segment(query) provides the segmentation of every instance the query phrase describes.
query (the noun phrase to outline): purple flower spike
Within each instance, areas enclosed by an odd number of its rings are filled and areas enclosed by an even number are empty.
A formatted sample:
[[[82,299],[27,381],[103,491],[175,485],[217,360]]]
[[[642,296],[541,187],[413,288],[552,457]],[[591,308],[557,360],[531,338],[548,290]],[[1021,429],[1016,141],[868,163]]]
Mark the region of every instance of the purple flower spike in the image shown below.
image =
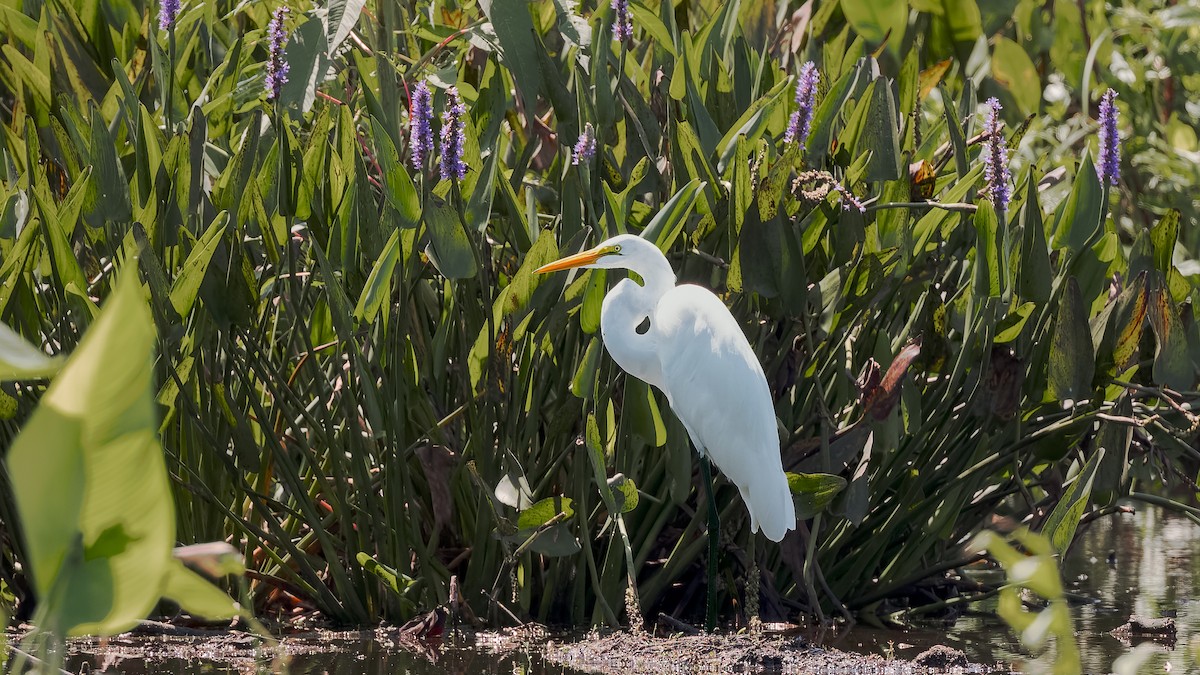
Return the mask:
[[[583,131],[574,147],[572,155],[572,164],[577,165],[588,162],[594,158],[596,151],[596,141],[593,124],[587,123]]]
[[[1101,183],[1107,182],[1113,186],[1118,185],[1120,177],[1120,155],[1119,138],[1117,126],[1119,112],[1115,104],[1116,92],[1110,88],[1103,95],[1099,109],[1100,135],[1099,147],[1101,160],[1100,165],[1100,177]]]
[[[611,0],[611,7],[615,12],[615,16],[612,28],[614,38],[623,43],[632,39],[633,35],[633,25],[629,5],[629,0]]]
[[[171,30],[175,25],[180,9],[180,0],[162,0],[160,5],[159,24],[159,30],[165,32]]]
[[[465,177],[467,168],[463,160],[463,153],[465,142],[465,124],[463,117],[466,113],[466,109],[461,101],[456,87],[452,87],[447,90],[447,97],[446,106],[442,116],[441,137],[441,178],[446,179],[461,179]]]
[[[433,114],[432,109],[432,94],[426,82],[421,82],[416,85],[412,98],[409,122],[410,128],[410,144],[411,162],[414,169],[420,171],[424,165],[425,160],[430,156],[434,148],[432,125]]]
[[[287,82],[290,65],[284,58],[284,52],[288,36],[283,24],[290,10],[285,6],[279,6],[274,12],[268,26],[269,56],[267,67],[266,87],[268,100],[276,100],[280,97],[283,84]]]
[[[801,150],[805,150],[805,144],[810,131],[813,115],[816,89],[819,79],[819,74],[814,63],[810,60],[802,66],[794,100],[799,108],[792,113],[784,139],[784,143],[798,142]]]
[[[866,209],[865,205],[848,189],[839,183],[834,183],[833,187],[842,197],[841,202],[843,210],[848,210],[855,209],[860,213],[865,213]]]
[[[986,140],[985,149],[985,185],[984,192],[989,198],[998,214],[1002,214],[1006,211],[1011,195],[1010,185],[1011,175],[1008,165],[1006,144],[1001,130],[1000,111],[1002,107],[997,98],[993,97],[987,100],[986,104],[989,108],[988,116],[985,125]]]

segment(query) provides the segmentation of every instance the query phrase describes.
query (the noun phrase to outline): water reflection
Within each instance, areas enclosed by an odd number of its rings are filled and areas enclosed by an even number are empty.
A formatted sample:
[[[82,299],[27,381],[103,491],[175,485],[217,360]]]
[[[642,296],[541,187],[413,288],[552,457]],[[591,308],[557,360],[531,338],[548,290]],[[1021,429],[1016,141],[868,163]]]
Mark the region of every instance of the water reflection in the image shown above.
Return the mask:
[[[1134,649],[1109,633],[1126,622],[1132,613],[1151,618],[1176,616],[1177,640],[1174,646],[1150,642],[1142,649],[1151,653],[1138,672],[1195,672],[1195,661],[1188,653],[1188,642],[1200,633],[1200,601],[1195,592],[1200,576],[1200,528],[1182,516],[1154,507],[1137,504],[1134,513],[1116,515],[1093,522],[1073,548],[1064,563],[1064,577],[1068,591],[1098,601],[1074,606],[1075,628],[1085,673],[1109,673],[1114,661]],[[995,603],[980,603],[979,611],[969,613],[947,629],[892,631],[856,629],[831,644],[849,651],[883,654],[893,649],[898,656],[910,658],[933,644],[941,643],[963,650],[973,662],[1015,664],[1023,658],[1020,647],[1003,622],[992,613]]]

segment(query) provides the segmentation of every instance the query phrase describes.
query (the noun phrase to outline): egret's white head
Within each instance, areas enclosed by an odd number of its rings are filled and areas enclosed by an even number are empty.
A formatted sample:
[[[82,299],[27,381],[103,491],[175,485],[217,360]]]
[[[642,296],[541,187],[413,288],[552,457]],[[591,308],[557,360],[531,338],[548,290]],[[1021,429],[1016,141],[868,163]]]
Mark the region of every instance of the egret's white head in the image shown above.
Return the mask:
[[[608,239],[593,248],[575,255],[566,257],[539,268],[534,272],[539,274],[580,267],[592,269],[601,268],[607,269],[618,268],[638,271],[665,259],[662,253],[653,243],[635,235],[623,234]]]

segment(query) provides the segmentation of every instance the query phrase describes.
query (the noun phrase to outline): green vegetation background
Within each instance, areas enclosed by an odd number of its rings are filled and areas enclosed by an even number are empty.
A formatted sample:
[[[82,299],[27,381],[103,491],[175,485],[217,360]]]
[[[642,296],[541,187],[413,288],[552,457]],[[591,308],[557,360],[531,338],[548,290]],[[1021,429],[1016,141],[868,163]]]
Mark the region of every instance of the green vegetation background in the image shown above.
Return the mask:
[[[1199,9],[1081,1],[837,0],[787,5],[773,0],[632,2],[633,40],[612,40],[613,7],[569,0],[294,4],[288,25],[289,80],[278,101],[266,102],[264,82],[270,3],[188,2],[170,30],[159,30],[156,5],[128,0],[0,0],[0,319],[49,352],[70,354],[114,288],[119,269],[136,269],[157,328],[156,401],[181,543],[228,540],[244,552],[256,614],[284,618],[314,607],[338,623],[396,622],[448,599],[451,576],[473,613],[500,623],[511,615],[578,624],[623,621],[627,578],[636,580],[641,610],[698,611],[704,536],[691,448],[663,398],[613,366],[596,332],[605,273],[533,277],[531,269],[618,232],[642,232],[664,248],[681,278],[721,292],[761,357],[775,396],[786,466],[796,477],[804,526],[780,546],[757,546],[770,613],[851,612],[870,617],[909,604],[910,584],[971,558],[964,543],[996,515],[1030,522],[1065,551],[1080,521],[1109,514],[1123,495],[1195,512],[1161,494],[1164,482],[1195,488],[1197,418],[1187,409],[1200,357],[1195,301]],[[437,111],[452,84],[467,102],[467,178],[451,182],[408,164],[408,93],[422,79],[433,86]],[[982,198],[980,101],[995,95],[1003,104],[1015,183],[1013,204],[999,215]],[[749,528],[735,489],[721,487],[723,611],[742,606]],[[27,604],[31,583],[18,569],[25,553],[7,483],[0,491],[0,604]],[[1102,186],[1094,167],[1097,100],[1108,86],[1120,94],[1122,183]],[[798,66],[810,59],[822,77],[806,150],[783,142]],[[7,449],[46,389],[35,381],[2,387],[0,434]],[[596,159],[574,165],[569,152],[587,122],[599,138]],[[831,180],[870,203],[865,213],[842,209]]]

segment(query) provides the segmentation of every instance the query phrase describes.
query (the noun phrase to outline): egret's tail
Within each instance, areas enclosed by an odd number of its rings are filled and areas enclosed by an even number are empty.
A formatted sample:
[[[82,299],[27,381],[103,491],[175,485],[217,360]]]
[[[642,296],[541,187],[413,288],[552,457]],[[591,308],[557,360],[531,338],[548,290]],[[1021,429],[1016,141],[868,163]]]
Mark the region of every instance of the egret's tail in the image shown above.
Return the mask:
[[[756,532],[761,528],[764,534],[773,541],[781,542],[787,532],[796,528],[796,517],[794,503],[785,477],[782,473],[764,478],[757,483],[750,486],[748,490],[740,490],[751,516],[752,532]]]

